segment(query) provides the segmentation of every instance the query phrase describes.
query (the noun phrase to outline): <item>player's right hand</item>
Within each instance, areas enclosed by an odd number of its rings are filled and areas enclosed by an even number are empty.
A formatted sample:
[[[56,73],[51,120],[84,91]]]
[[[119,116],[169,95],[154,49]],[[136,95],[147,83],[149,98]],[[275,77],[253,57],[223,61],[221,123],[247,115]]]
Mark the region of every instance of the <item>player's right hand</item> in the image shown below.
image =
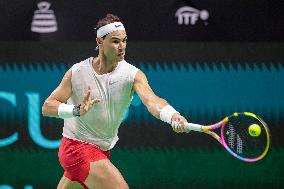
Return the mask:
[[[175,132],[179,133],[183,133],[183,132],[187,133],[191,132],[185,128],[185,124],[187,121],[185,118],[178,113],[175,113],[172,117],[171,122],[172,120],[171,125],[172,127]]]
[[[80,116],[84,115],[87,112],[91,109],[93,105],[99,103],[100,101],[100,99],[92,99],[91,94],[91,89],[89,85],[88,88],[87,92],[84,97],[83,102],[80,106]]]

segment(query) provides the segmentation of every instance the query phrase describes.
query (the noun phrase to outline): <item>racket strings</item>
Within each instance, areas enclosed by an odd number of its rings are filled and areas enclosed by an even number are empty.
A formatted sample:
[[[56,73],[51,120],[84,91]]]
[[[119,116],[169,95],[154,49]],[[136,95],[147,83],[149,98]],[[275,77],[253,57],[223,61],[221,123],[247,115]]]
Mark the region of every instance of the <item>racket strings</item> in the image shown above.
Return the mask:
[[[228,131],[229,135],[228,140],[228,144],[230,148],[234,149],[235,147],[235,131],[234,127],[232,127],[231,123],[228,128],[229,128]]]
[[[237,136],[237,152],[238,154],[242,154],[243,152],[243,142],[240,136],[238,134]]]

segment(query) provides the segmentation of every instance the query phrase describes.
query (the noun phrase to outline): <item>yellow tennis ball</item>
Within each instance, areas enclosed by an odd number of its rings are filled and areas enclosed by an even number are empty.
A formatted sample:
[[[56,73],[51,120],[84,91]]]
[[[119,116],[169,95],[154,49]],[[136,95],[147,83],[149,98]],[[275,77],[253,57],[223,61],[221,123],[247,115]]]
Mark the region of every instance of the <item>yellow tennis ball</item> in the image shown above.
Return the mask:
[[[260,135],[261,133],[261,127],[257,124],[253,124],[249,126],[248,130],[250,135],[254,137],[256,137]]]

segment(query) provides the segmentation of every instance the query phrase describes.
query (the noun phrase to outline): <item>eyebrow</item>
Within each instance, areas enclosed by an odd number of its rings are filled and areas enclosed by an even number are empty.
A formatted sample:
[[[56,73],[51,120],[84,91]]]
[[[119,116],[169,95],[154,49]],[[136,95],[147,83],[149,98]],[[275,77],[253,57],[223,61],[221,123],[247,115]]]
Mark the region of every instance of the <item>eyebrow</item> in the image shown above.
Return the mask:
[[[113,39],[122,40],[118,37],[113,36],[113,37],[110,38]],[[127,37],[126,35],[122,41],[126,39],[127,39]]]

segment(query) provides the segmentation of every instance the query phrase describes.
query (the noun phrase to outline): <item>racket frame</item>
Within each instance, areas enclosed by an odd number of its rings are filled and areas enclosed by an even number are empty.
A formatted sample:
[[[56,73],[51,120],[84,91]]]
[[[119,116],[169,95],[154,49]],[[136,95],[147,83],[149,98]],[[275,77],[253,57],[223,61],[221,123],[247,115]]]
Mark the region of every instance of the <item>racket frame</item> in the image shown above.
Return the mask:
[[[187,129],[195,131],[202,132],[203,132],[210,135],[218,141],[230,154],[239,159],[246,162],[255,162],[265,157],[269,150],[270,142],[270,134],[267,124],[260,118],[254,114],[249,112],[241,112],[239,113],[235,113],[231,115],[226,117],[222,120],[219,122],[212,125],[206,125],[208,126],[197,124],[189,123],[185,123],[186,130]],[[231,150],[226,143],[224,139],[224,129],[226,124],[229,120],[230,117],[235,116],[239,116],[240,114],[244,114],[244,115],[253,117],[259,121],[262,124],[265,131],[267,141],[266,142],[266,146],[262,154],[259,156],[255,158],[246,158],[239,155]],[[216,132],[212,131],[220,127],[221,127],[221,136],[219,136]]]

